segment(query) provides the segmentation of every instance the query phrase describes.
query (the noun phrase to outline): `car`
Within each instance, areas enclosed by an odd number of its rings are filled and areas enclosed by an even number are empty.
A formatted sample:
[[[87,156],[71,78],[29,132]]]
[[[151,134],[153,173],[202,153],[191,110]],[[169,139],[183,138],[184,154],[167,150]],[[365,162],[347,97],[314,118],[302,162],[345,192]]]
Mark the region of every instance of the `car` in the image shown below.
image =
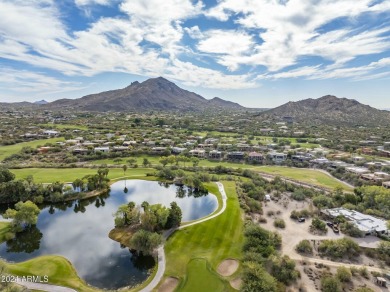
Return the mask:
[[[327,222],[326,224],[331,228],[333,228],[333,225],[335,225],[331,222]]]
[[[305,218],[304,217],[300,217],[299,219],[298,217],[298,222],[305,222]]]

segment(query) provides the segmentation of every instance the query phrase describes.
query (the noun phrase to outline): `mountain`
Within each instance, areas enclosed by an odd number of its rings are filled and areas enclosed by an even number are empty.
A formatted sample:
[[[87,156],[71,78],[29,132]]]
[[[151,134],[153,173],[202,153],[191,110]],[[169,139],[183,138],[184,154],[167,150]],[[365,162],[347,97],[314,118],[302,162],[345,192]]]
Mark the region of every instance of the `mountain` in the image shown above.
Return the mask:
[[[243,109],[243,107],[237,103],[229,101],[224,100],[218,97],[214,97],[213,99],[209,100],[208,99],[208,104],[212,107],[218,107],[228,109],[228,108],[233,109]]]
[[[35,101],[34,104],[40,105],[44,105],[48,103],[46,100],[41,100],[39,101]]]
[[[244,108],[237,104],[217,98],[208,100],[197,94],[183,89],[179,87],[175,84],[161,77],[146,80],[143,83],[135,82],[123,89],[113,90],[85,96],[81,98],[72,100],[68,99],[57,100],[44,106],[44,107],[52,109],[66,108],[78,110],[107,112],[105,111],[139,111],[161,110],[170,111],[178,110],[185,111],[201,111],[215,108],[230,109],[237,109]]]
[[[367,105],[364,105],[353,99],[339,98],[335,96],[328,95],[317,99],[307,99],[295,102],[289,102],[276,108],[260,113],[258,116],[263,119],[279,120],[284,119],[303,123],[339,125],[368,125],[372,126],[381,125],[388,125],[390,122],[390,112],[373,108]]]

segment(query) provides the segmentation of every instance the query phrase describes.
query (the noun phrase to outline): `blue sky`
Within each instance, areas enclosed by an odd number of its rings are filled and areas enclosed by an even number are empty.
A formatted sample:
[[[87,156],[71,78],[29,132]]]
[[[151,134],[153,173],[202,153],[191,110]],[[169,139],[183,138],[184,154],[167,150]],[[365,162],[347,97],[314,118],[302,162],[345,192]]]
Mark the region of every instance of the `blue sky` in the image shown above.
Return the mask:
[[[318,97],[328,94],[355,99],[378,108],[390,108],[390,0],[206,0],[202,1],[174,0],[0,0],[0,101],[33,101],[43,99],[50,101],[61,98],[77,98],[87,94],[125,87],[135,80],[142,81],[152,77],[162,76],[189,90],[197,92],[207,98],[217,96],[250,107],[272,107],[291,101]]]

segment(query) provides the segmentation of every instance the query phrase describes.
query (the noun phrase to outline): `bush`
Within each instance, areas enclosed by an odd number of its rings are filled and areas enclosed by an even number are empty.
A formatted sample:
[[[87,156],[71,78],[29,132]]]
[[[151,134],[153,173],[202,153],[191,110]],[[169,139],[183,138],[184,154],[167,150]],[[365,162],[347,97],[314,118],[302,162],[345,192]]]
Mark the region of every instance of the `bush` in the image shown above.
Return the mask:
[[[367,279],[368,279],[370,278],[369,273],[366,267],[362,267],[360,268],[359,269],[359,274],[363,277]]]
[[[366,287],[361,287],[357,289],[356,288],[355,292],[376,292],[370,288]]]
[[[326,223],[321,220],[317,217],[314,217],[312,220],[311,226],[310,226],[311,228],[322,232],[325,233],[327,232],[327,227]]]
[[[279,218],[275,219],[275,220],[273,224],[275,227],[284,229],[286,225],[285,226],[285,221],[282,219]]]
[[[270,217],[275,215],[275,212],[271,210],[270,210],[268,211],[267,212],[267,216]]]
[[[305,218],[309,218],[310,216],[310,211],[309,211],[305,209],[298,211],[294,210],[291,212],[290,217],[292,219],[298,220],[297,219],[302,217]]]
[[[346,257],[351,258],[358,257],[360,253],[360,248],[358,244],[352,240],[348,238],[341,238],[343,239],[333,240],[326,240],[322,241],[322,242],[318,248],[319,252],[323,254],[332,258],[341,258]]]
[[[297,281],[295,280],[299,277],[299,273],[295,268],[295,261],[290,259],[289,257],[285,255],[285,256],[281,257],[273,256],[270,261],[271,271],[271,275],[273,276],[279,281],[287,285],[288,285],[292,282]]]
[[[311,254],[313,253],[313,249],[311,245],[309,240],[302,240],[297,244],[295,248],[298,253],[303,254]]]
[[[351,270],[345,267],[338,267],[336,277],[342,282],[347,282],[351,281],[352,275]]]
[[[362,237],[364,236],[364,232],[363,232],[357,228],[357,227],[354,223],[346,221],[346,222],[340,224],[340,230],[344,233],[351,236],[352,237]]]
[[[323,277],[321,280],[321,287],[323,292],[343,292],[341,283],[337,278],[333,277]]]

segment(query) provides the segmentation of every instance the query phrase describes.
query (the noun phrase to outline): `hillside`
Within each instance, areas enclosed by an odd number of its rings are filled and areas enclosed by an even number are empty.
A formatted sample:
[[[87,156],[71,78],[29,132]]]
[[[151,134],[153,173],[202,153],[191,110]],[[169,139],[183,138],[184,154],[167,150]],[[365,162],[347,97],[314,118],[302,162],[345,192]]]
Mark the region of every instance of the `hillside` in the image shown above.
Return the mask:
[[[215,108],[230,109],[238,109],[242,108],[240,105],[219,99],[208,100],[197,94],[183,89],[179,87],[175,84],[161,77],[149,79],[141,83],[134,82],[126,88],[108,91],[96,94],[88,95],[81,98],[72,100],[68,99],[58,100],[43,106],[46,108],[52,109],[67,108],[89,111],[99,111],[103,112],[110,111],[147,111],[151,110],[168,111],[174,110],[193,111],[201,111]]]
[[[317,99],[307,99],[296,102],[289,102],[276,108],[261,113],[257,116],[262,119],[281,120],[291,117],[293,121],[304,123],[319,124],[324,123],[332,125],[367,125],[371,126],[380,125],[388,125],[390,122],[390,112],[373,108],[367,105],[362,104],[355,100],[328,95]]]

